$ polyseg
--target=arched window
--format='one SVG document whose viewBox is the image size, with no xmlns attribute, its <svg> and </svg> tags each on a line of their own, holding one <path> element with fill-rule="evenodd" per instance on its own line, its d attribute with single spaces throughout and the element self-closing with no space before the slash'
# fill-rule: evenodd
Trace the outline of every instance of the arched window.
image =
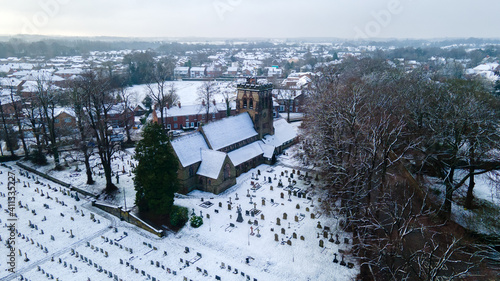
<svg viewBox="0 0 500 281">
<path fill-rule="evenodd" d="M 243 108 L 247 108 L 247 99 L 245 98 L 243 98 Z"/>
<path fill-rule="evenodd" d="M 254 99 L 250 98 L 249 103 L 249 108 L 252 109 L 253 109 L 253 100 Z"/>
<path fill-rule="evenodd" d="M 230 172 L 230 165 L 228 164 L 226 164 L 224 170 L 224 180 L 229 179 L 231 177 Z"/>
</svg>

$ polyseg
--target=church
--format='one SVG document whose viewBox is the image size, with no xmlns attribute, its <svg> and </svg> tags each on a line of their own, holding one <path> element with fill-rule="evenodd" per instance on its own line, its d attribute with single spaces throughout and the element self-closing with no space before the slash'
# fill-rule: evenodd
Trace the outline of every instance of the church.
<svg viewBox="0 0 500 281">
<path fill-rule="evenodd" d="M 236 115 L 206 124 L 197 131 L 188 135 L 172 140 L 171 144 L 179 162 L 178 178 L 181 186 L 179 193 L 186 194 L 196 189 L 217 194 L 236 184 L 236 177 L 263 163 L 271 164 L 275 158 L 275 153 L 282 150 L 284 145 L 290 145 L 296 137 L 296 133 L 289 134 L 293 128 L 287 127 L 288 123 L 282 119 L 278 127 L 282 131 L 288 131 L 285 138 L 274 137 L 275 131 L 273 116 L 272 84 L 258 84 L 255 78 L 250 78 L 244 83 L 237 85 Z"/>
</svg>

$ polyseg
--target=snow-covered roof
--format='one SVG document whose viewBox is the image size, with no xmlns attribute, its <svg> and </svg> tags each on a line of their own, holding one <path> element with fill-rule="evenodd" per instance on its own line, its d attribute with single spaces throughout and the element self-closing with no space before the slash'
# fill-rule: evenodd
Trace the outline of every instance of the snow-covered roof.
<svg viewBox="0 0 500 281">
<path fill-rule="evenodd" d="M 164 108 L 164 116 L 168 117 L 181 116 L 185 116 L 202 114 L 206 114 L 206 108 L 200 104 L 194 105 L 181 105 L 181 107 L 175 106 L 168 108 Z M 220 111 L 226 111 L 226 102 L 220 102 L 222 103 L 216 103 L 215 107 L 212 102 L 211 104 L 210 113 L 216 113 Z M 236 103 L 231 101 L 230 106 L 234 110 L 236 107 Z M 160 112 L 161 111 L 157 110 L 157 116 L 160 116 Z"/>
<path fill-rule="evenodd" d="M 264 143 L 277 147 L 282 145 L 287 142 L 292 140 L 297 136 L 297 132 L 295 128 L 295 127 L 290 124 L 284 119 L 279 119 L 274 121 L 274 127 L 275 131 L 274 135 L 266 135 L 264 138 Z"/>
<path fill-rule="evenodd" d="M 221 152 L 208 149 L 201 149 L 201 155 L 202 161 L 196 175 L 199 175 L 214 179 L 217 179 L 222 168 L 225 159 L 228 154 Z"/>
<path fill-rule="evenodd" d="M 61 69 L 55 72 L 55 74 L 62 75 L 77 75 L 83 73 L 83 70 L 79 68 L 70 68 L 68 69 Z"/>
<path fill-rule="evenodd" d="M 254 128 L 253 122 L 248 113 L 245 113 L 234 116 L 228 117 L 219 121 L 210 123 L 204 126 L 203 129 L 205 135 L 213 150 L 217 150 L 250 138 L 255 136 L 258 134 Z"/>
<path fill-rule="evenodd" d="M 263 156 L 266 158 L 271 159 L 273 157 L 275 149 L 275 146 L 267 144 L 266 145 L 263 141 L 260 145 L 264 153 Z"/>
<path fill-rule="evenodd" d="M 230 152 L 227 154 L 235 166 L 240 165 L 240 164 L 245 162 L 258 156 L 264 154 L 264 152 L 261 146 L 262 142 L 263 141 L 257 141 Z"/>
<path fill-rule="evenodd" d="M 201 161 L 201 154 L 200 150 L 204 149 L 208 149 L 208 145 L 206 143 L 204 138 L 200 132 L 196 132 L 176 139 L 171 142 L 173 148 L 182 166 L 185 167 Z"/>
<path fill-rule="evenodd" d="M 71 116 L 76 117 L 76 115 L 73 109 L 74 108 L 66 107 L 57 107 L 55 108 L 54 109 L 54 116 L 56 116 L 56 117 L 63 113 L 65 113 Z"/>
</svg>

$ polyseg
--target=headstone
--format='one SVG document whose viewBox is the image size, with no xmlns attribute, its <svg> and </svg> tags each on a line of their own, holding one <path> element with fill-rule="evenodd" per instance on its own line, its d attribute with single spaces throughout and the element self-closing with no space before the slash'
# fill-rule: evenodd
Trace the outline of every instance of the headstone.
<svg viewBox="0 0 500 281">
<path fill-rule="evenodd" d="M 285 229 L 283 228 L 281 228 L 281 234 L 285 234 Z"/>
<path fill-rule="evenodd" d="M 299 220 L 298 216 L 296 215 L 294 218 L 295 222 L 298 222 Z"/>
<path fill-rule="evenodd" d="M 287 220 L 287 213 L 283 213 L 283 219 L 286 220 Z"/>
<path fill-rule="evenodd" d="M 338 253 L 334 253 L 334 256 L 333 263 L 338 263 L 337 254 Z"/>
<path fill-rule="evenodd" d="M 344 255 L 342 255 L 342 260 L 340 261 L 340 265 L 345 266 L 346 266 L 346 263 L 344 259 Z"/>
<path fill-rule="evenodd" d="M 295 232 L 292 234 L 292 238 L 297 239 L 297 234 Z"/>
<path fill-rule="evenodd" d="M 319 247 L 323 248 L 324 247 L 324 243 L 323 240 L 319 240 Z"/>
<path fill-rule="evenodd" d="M 304 241 L 305 239 L 305 237 L 304 236 L 300 236 L 300 240 Z"/>
<path fill-rule="evenodd" d="M 277 218 L 276 221 L 276 225 L 278 225 L 279 227 L 280 223 L 280 218 Z"/>
<path fill-rule="evenodd" d="M 261 214 L 260 219 L 263 220 L 264 220 L 264 214 Z"/>
<path fill-rule="evenodd" d="M 275 234 L 275 241 L 279 241 L 279 239 L 278 234 Z"/>
</svg>

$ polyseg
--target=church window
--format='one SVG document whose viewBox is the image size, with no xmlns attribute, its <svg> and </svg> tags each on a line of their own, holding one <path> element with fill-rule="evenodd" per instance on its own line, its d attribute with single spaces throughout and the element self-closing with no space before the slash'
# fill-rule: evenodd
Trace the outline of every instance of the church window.
<svg viewBox="0 0 500 281">
<path fill-rule="evenodd" d="M 247 108 L 247 100 L 245 97 L 243 100 L 243 108 Z"/>
<path fill-rule="evenodd" d="M 250 98 L 249 103 L 249 108 L 252 109 L 253 109 L 253 100 L 254 99 Z"/>
<path fill-rule="evenodd" d="M 231 175 L 230 174 L 230 165 L 228 164 L 226 164 L 224 170 L 224 180 L 229 179 Z"/>
</svg>

